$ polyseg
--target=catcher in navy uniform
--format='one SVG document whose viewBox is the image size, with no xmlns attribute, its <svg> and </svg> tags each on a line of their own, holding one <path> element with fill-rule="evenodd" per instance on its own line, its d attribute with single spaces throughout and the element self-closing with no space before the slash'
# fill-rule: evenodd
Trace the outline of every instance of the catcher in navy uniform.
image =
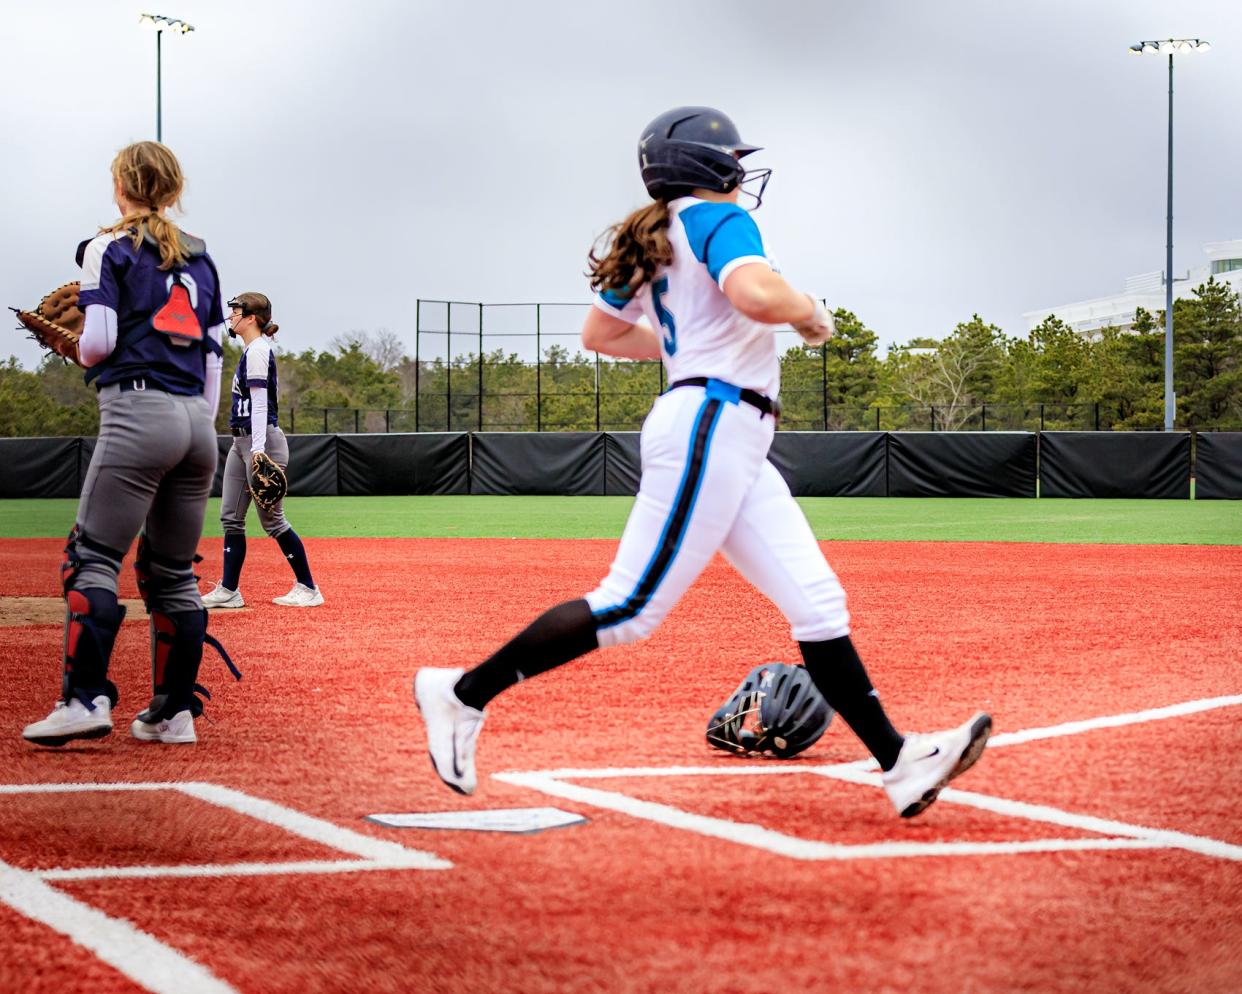
<svg viewBox="0 0 1242 994">
<path fill-rule="evenodd" d="M 279 606 L 316 607 L 325 601 L 312 576 L 303 543 L 284 517 L 283 498 L 287 489 L 285 473 L 289 460 L 289 445 L 278 424 L 278 384 L 276 360 L 270 341 L 279 328 L 272 320 L 271 302 L 263 293 L 247 292 L 230 299 L 229 335 L 243 339 L 244 350 L 232 380 L 230 426 L 234 441 L 226 461 L 221 502 L 221 520 L 225 537 L 223 577 L 203 598 L 205 606 L 214 610 L 244 607 L 239 581 L 246 554 L 245 518 L 253 497 L 261 524 L 268 535 L 276 540 L 293 571 L 296 583 L 288 593 L 272 601 Z"/>
<path fill-rule="evenodd" d="M 60 699 L 47 717 L 24 728 L 25 739 L 47 747 L 109 735 L 119 695 L 108 674 L 114 642 L 125 613 L 117 598 L 117 580 L 122 561 L 137 536 L 136 570 L 139 590 L 150 617 L 153 698 L 131 724 L 131 733 L 143 742 L 195 743 L 195 718 L 203 711 L 197 681 L 205 642 L 224 652 L 210 635 L 193 568 L 218 454 L 213 422 L 219 395 L 224 322 L 217 271 L 202 241 L 184 233 L 165 214 L 178 204 L 184 182 L 179 162 L 168 148 L 156 142 L 139 142 L 122 149 L 111 164 L 115 201 L 123 217 L 80 246 L 77 258 L 82 271 L 79 302 L 85 316 L 77 357 L 99 392 L 100 428 L 60 570 L 67 607 Z"/>
</svg>

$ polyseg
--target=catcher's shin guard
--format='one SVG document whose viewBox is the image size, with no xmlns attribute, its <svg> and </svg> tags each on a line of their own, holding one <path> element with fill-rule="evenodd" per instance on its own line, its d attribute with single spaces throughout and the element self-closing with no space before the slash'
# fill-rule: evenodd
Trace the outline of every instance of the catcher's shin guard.
<svg viewBox="0 0 1242 994">
<path fill-rule="evenodd" d="M 203 704 L 198 694 L 210 699 L 210 693 L 197 682 L 205 642 L 217 650 L 236 679 L 241 680 L 241 675 L 220 643 L 206 632 L 208 612 L 204 609 L 170 613 L 150 612 L 153 696 L 148 708 L 138 715 L 138 720 L 151 724 L 168 719 L 187 708 L 195 718 L 203 712 Z"/>
<path fill-rule="evenodd" d="M 114 706 L 118 701 L 117 687 L 107 678 L 109 661 L 117 633 L 127 610 L 118 604 L 116 592 L 100 588 L 88 588 L 84 590 L 69 590 L 65 596 L 67 607 L 64 641 L 62 697 L 66 702 L 77 699 L 90 710 L 94 710 L 94 699 L 103 693 Z"/>
</svg>

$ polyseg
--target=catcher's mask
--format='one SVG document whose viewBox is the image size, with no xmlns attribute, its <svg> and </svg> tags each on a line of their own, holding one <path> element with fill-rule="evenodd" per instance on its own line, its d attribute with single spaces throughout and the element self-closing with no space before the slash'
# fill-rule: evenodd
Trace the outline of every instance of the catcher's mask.
<svg viewBox="0 0 1242 994">
<path fill-rule="evenodd" d="M 756 667 L 748 674 L 734 693 L 710 718 L 706 735 L 708 743 L 717 748 L 741 755 L 769 751 L 779 758 L 791 758 L 814 744 L 827 730 L 834 713 L 817 689 L 804 666 L 769 662 Z"/>
<path fill-rule="evenodd" d="M 752 182 L 758 189 L 747 188 L 743 191 L 755 201 L 750 210 L 759 207 L 771 170 L 746 170 L 739 160 L 760 148 L 743 142 L 735 124 L 719 110 L 707 107 L 688 106 L 676 108 L 659 116 L 645 128 L 639 142 L 639 163 L 644 183 L 652 199 L 667 201 L 686 195 L 696 188 L 728 193 L 740 184 L 746 186 Z"/>
<path fill-rule="evenodd" d="M 226 305 L 231 308 L 237 308 L 242 311 L 243 317 L 254 317 L 261 331 L 265 331 L 271 324 L 272 316 L 272 306 L 270 300 L 264 294 L 256 292 L 244 292 L 229 300 Z M 231 337 L 236 337 L 232 327 L 228 328 Z"/>
</svg>

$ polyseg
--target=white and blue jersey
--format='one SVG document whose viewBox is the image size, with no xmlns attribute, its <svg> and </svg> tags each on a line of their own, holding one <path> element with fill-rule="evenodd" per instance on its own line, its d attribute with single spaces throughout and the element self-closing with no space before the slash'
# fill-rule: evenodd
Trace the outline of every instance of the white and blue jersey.
<svg viewBox="0 0 1242 994">
<path fill-rule="evenodd" d="M 783 478 L 767 458 L 776 422 L 741 400 L 740 387 L 775 398 L 779 389 L 779 363 L 773 328 L 740 314 L 721 290 L 725 281 L 738 267 L 756 262 L 772 267 L 754 219 L 737 205 L 685 197 L 671 202 L 669 233 L 674 259 L 628 300 L 611 292 L 599 295 L 595 303 L 603 312 L 633 323 L 645 316 L 658 335 L 670 382 L 703 378 L 703 385 L 670 390 L 657 399 L 641 430 L 641 483 L 611 569 L 599 586 L 587 595 L 600 647 L 648 637 L 718 552 L 784 612 L 796 641 L 824 641 L 849 634 L 849 617 L 843 591 Z"/>
<path fill-rule="evenodd" d="M 231 391 L 230 428 L 242 429 L 248 432 L 252 431 L 252 390 L 258 389 L 266 392 L 266 425 L 278 426 L 278 382 L 275 356 L 269 338 L 261 336 L 250 343 L 244 350 L 233 377 Z"/>
<path fill-rule="evenodd" d="M 771 327 L 750 319 L 735 309 L 723 292 L 724 282 L 736 268 L 756 262 L 772 267 L 753 216 L 735 204 L 682 197 L 669 203 L 669 235 L 674 259 L 630 299 L 608 290 L 596 296 L 595 304 L 606 313 L 634 323 L 644 316 L 660 336 L 662 357 L 671 383 L 693 377 L 708 377 L 775 398 L 779 390 L 779 359 Z"/>
<path fill-rule="evenodd" d="M 176 271 L 161 270 L 159 250 L 149 235 L 135 248 L 130 234 L 108 232 L 80 244 L 77 259 L 82 270 L 79 305 L 84 312 L 89 305 L 102 305 L 116 314 L 116 343 L 107 357 L 87 370 L 86 379 L 100 387 L 137 378 L 156 388 L 174 394 L 195 395 L 204 394 L 207 353 L 220 354 L 220 345 L 208 331 L 225 324 L 216 269 L 200 240 L 184 236 L 191 255 Z M 189 342 L 158 332 L 153 325 L 153 318 L 169 300 L 173 285 L 179 282 L 185 289 L 201 335 L 201 341 Z"/>
</svg>

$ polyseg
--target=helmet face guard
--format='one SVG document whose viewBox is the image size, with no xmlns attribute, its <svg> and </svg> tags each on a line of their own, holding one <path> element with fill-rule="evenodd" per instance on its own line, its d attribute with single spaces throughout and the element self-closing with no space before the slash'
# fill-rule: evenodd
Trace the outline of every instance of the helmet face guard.
<svg viewBox="0 0 1242 994">
<path fill-rule="evenodd" d="M 253 292 L 247 292 L 238 295 L 227 302 L 227 306 L 231 309 L 235 308 L 241 310 L 243 319 L 247 317 L 254 317 L 260 330 L 264 330 L 271 325 L 271 304 L 269 299 L 264 295 Z M 236 337 L 231 325 L 228 329 L 230 337 Z"/>
<path fill-rule="evenodd" d="M 756 200 L 753 209 L 759 205 L 770 170 L 746 171 L 739 160 L 760 148 L 744 142 L 732 121 L 720 111 L 706 107 L 680 107 L 661 115 L 647 126 L 638 144 L 639 162 L 644 184 L 653 199 L 667 201 L 689 194 L 697 188 L 726 194 L 745 182 L 749 176 L 760 183 L 758 192 L 745 191 Z"/>
<path fill-rule="evenodd" d="M 778 663 L 759 665 L 749 673 L 735 692 L 712 716 L 708 724 L 706 735 L 709 745 L 740 756 L 769 752 L 779 758 L 791 758 L 814 744 L 827 730 L 834 713 L 817 689 L 804 667 Z"/>
</svg>

